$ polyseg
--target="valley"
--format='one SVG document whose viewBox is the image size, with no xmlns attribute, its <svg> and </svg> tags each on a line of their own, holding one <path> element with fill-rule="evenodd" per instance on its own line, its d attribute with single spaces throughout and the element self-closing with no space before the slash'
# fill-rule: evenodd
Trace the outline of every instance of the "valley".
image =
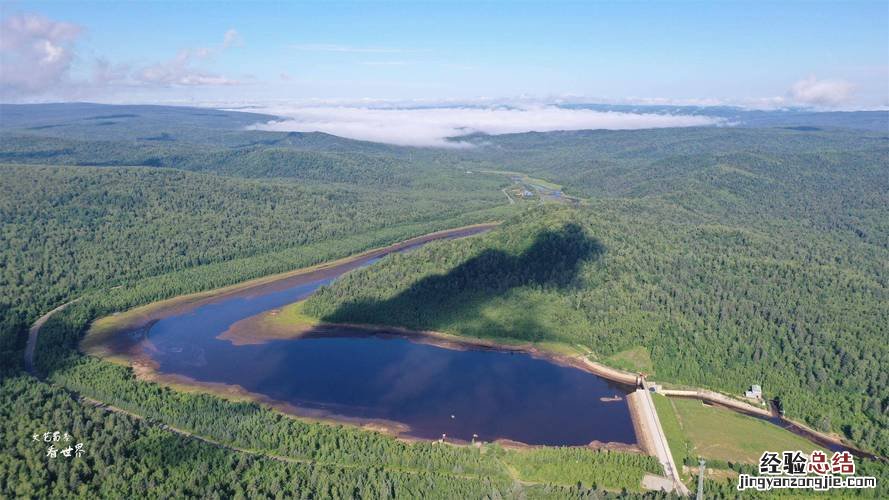
<svg viewBox="0 0 889 500">
<path fill-rule="evenodd" d="M 885 142 L 879 132 L 696 128 L 665 131 L 601 131 L 493 136 L 471 149 L 402 148 L 313 134 L 242 131 L 240 118 L 222 132 L 208 133 L 205 123 L 160 127 L 148 108 L 112 114 L 145 114 L 103 126 L 115 140 L 89 141 L 89 125 L 32 129 L 6 121 L 0 139 L 0 157 L 16 162 L 0 166 L 5 243 L 3 285 L 4 415 L 19 428 L 25 423 L 16 401 L 44 397 L 130 439 L 170 441 L 183 453 L 183 464 L 231 459 L 243 452 L 273 487 L 272 474 L 297 474 L 309 492 L 345 473 L 368 488 L 414 488 L 477 496 L 484 492 L 557 498 L 590 494 L 644 493 L 643 477 L 668 473 L 652 451 L 651 427 L 634 422 L 629 388 L 605 379 L 646 380 L 674 390 L 699 389 L 737 397 L 753 383 L 783 402 L 788 418 L 865 452 L 860 466 L 871 474 L 884 475 L 885 445 L 882 325 L 886 323 Z M 726 491 L 736 474 L 754 466 L 756 451 L 775 442 L 814 450 L 818 445 L 755 418 L 652 394 L 681 489 L 692 487 L 698 457 L 709 461 L 708 491 Z M 43 321 L 30 347 L 26 330 L 46 312 L 70 302 Z M 116 409 L 109 413 L 79 407 L 84 397 Z M 31 422 L 56 420 L 52 408 L 28 413 Z M 144 138 L 147 127 L 167 135 L 163 144 Z M 464 491 L 446 485 L 453 476 L 467 480 Z M 172 474 L 180 466 L 161 457 L 158 464 Z M 90 461 L 101 478 L 112 471 Z M 19 374 L 27 365 L 42 381 Z M 171 107 L 162 114 L 195 112 Z M 165 436 L 165 427 L 185 434 Z"/>
</svg>

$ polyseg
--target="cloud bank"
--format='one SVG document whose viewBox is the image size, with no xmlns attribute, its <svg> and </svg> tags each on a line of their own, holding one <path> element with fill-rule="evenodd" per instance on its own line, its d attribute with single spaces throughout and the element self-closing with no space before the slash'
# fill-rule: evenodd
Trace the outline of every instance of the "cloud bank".
<svg viewBox="0 0 889 500">
<path fill-rule="evenodd" d="M 253 129 L 271 131 L 323 132 L 347 138 L 409 146 L 460 147 L 468 144 L 446 140 L 447 138 L 476 133 L 499 134 L 535 131 L 541 132 L 563 130 L 608 129 L 614 130 L 715 125 L 721 122 L 718 118 L 703 116 L 609 112 L 580 109 L 566 109 L 553 106 L 522 108 L 479 108 L 459 107 L 391 109 L 360 107 L 341 107 L 263 108 L 256 111 L 282 116 L 286 119 L 254 125 Z"/>
<path fill-rule="evenodd" d="M 790 88 L 790 96 L 793 102 L 806 105 L 832 107 L 848 103 L 853 93 L 854 87 L 851 83 L 841 80 L 818 80 L 813 75 L 803 80 L 797 82 Z"/>
</svg>

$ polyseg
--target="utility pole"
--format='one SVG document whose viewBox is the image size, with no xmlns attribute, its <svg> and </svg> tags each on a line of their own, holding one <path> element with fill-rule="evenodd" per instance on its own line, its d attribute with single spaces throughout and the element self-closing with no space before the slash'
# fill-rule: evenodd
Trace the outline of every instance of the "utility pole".
<svg viewBox="0 0 889 500">
<path fill-rule="evenodd" d="M 700 459 L 699 464 L 700 464 L 699 473 L 698 487 L 697 496 L 697 500 L 703 500 L 703 480 L 705 467 L 705 463 L 706 463 L 704 459 Z"/>
</svg>

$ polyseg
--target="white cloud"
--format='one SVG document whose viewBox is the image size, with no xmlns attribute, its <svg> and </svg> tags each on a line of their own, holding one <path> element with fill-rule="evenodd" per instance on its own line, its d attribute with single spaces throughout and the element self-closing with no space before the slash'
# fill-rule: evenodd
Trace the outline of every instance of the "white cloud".
<svg viewBox="0 0 889 500">
<path fill-rule="evenodd" d="M 553 106 L 510 108 L 499 107 L 479 108 L 458 107 L 393 109 L 385 108 L 318 106 L 314 107 L 272 107 L 256 110 L 287 118 L 283 120 L 254 125 L 252 129 L 278 131 L 318 131 L 349 138 L 402 145 L 417 146 L 458 147 L 467 145 L 446 140 L 446 138 L 478 132 L 496 134 L 541 131 L 599 129 L 633 129 L 713 125 L 720 123 L 720 119 L 704 116 L 608 112 L 579 109 L 565 109 Z"/>
<path fill-rule="evenodd" d="M 209 57 L 208 49 L 196 49 L 192 50 L 182 50 L 173 59 L 148 66 L 136 72 L 133 76 L 138 83 L 144 84 L 166 86 L 228 85 L 234 85 L 240 82 L 215 74 L 202 71 L 193 66 L 193 60 Z"/>
<path fill-rule="evenodd" d="M 72 62 L 74 58 L 73 46 L 83 31 L 81 27 L 71 23 L 54 21 L 36 14 L 22 14 L 5 18 L 0 26 L 0 96 L 15 97 L 32 94 L 40 94 L 64 83 L 68 80 Z"/>
<path fill-rule="evenodd" d="M 794 103 L 817 106 L 833 107 L 848 103 L 851 99 L 854 87 L 851 83 L 841 80 L 818 80 L 813 75 L 803 80 L 796 82 L 791 88 L 789 94 Z"/>
<path fill-rule="evenodd" d="M 72 70 L 76 61 L 88 65 L 75 53 L 75 45 L 84 30 L 76 24 L 52 20 L 37 14 L 26 13 L 7 17 L 0 22 L 0 99 L 19 100 L 48 99 L 72 99 L 93 98 L 136 87 L 219 86 L 239 84 L 239 81 L 200 69 L 196 64 L 213 57 L 230 48 L 242 45 L 244 41 L 236 30 L 230 29 L 224 33 L 221 43 L 208 47 L 182 49 L 172 59 L 136 68 L 123 63 L 114 63 L 102 57 L 93 58 L 92 67 L 85 67 L 83 73 Z M 75 73 L 90 76 L 72 77 Z"/>
<path fill-rule="evenodd" d="M 242 45 L 244 41 L 235 29 L 229 29 L 224 34 L 222 44 L 215 47 L 202 47 L 180 50 L 174 58 L 148 66 L 136 72 L 133 77 L 137 83 L 142 84 L 165 86 L 213 86 L 236 85 L 242 82 L 216 74 L 207 72 L 194 67 L 194 62 L 211 58 L 229 48 Z"/>
</svg>

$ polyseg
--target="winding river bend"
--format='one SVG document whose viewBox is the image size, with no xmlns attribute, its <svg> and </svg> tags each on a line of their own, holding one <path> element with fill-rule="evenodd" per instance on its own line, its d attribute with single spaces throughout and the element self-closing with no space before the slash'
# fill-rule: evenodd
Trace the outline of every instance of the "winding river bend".
<svg viewBox="0 0 889 500">
<path fill-rule="evenodd" d="M 173 302 L 132 314 L 100 342 L 103 353 L 122 357 L 149 367 L 159 378 L 192 385 L 229 388 L 297 415 L 372 425 L 409 437 L 463 441 L 514 441 L 534 445 L 586 445 L 592 442 L 635 445 L 637 440 L 626 397 L 630 389 L 588 372 L 525 353 L 462 342 L 445 342 L 420 334 L 323 324 L 301 337 L 240 344 L 223 337 L 233 325 L 308 297 L 315 290 L 351 270 L 372 264 L 389 253 L 408 251 L 435 239 L 466 237 L 488 230 L 490 226 L 476 226 L 422 237 L 315 270 L 191 300 Z"/>
</svg>

